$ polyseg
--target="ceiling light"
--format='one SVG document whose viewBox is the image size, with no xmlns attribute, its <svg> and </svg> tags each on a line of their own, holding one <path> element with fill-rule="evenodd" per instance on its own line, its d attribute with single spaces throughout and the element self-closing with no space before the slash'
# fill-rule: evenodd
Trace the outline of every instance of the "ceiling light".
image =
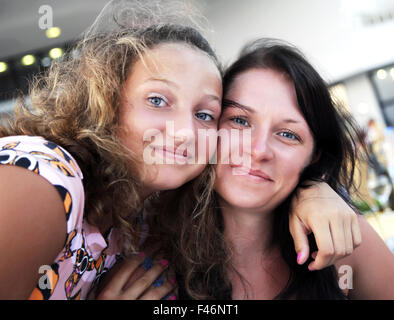
<svg viewBox="0 0 394 320">
<path fill-rule="evenodd" d="M 25 66 L 29 66 L 35 63 L 36 59 L 33 55 L 29 54 L 30 55 L 26 55 L 21 59 L 21 63 Z"/>
<path fill-rule="evenodd" d="M 7 63 L 3 62 L 0 62 L 0 73 L 5 72 L 8 68 L 8 67 Z"/>
<path fill-rule="evenodd" d="M 58 27 L 51 27 L 53 28 L 49 28 L 46 30 L 46 34 L 47 38 L 51 38 L 50 39 L 59 37 L 61 33 L 61 29 Z"/>
<path fill-rule="evenodd" d="M 386 70 L 383 69 L 379 69 L 381 70 L 378 70 L 376 74 L 378 79 L 382 80 L 386 79 L 387 75 L 387 74 Z"/>
<path fill-rule="evenodd" d="M 49 51 L 49 55 L 52 59 L 56 59 L 61 57 L 63 54 L 63 50 L 60 48 L 54 48 Z"/>
</svg>

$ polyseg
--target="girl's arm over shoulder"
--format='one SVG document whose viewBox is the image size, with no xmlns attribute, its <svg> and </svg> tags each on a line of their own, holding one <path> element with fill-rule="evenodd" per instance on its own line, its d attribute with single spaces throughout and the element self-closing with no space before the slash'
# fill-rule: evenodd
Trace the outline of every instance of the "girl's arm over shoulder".
<svg viewBox="0 0 394 320">
<path fill-rule="evenodd" d="M 309 188 L 304 189 L 302 188 L 297 191 L 297 195 L 292 200 L 292 208 L 289 219 L 290 227 L 290 232 L 293 238 L 296 251 L 298 254 L 297 262 L 301 264 L 305 263 L 310 255 L 315 260 L 308 265 L 309 270 L 320 270 L 335 263 L 344 257 L 349 255 L 361 244 L 362 240 L 359 224 L 356 212 L 325 182 L 311 182 Z M 319 250 L 310 254 L 309 245 L 307 235 L 313 232 L 318 249 Z"/>
<path fill-rule="evenodd" d="M 15 166 L 1 165 L 0 172 L 0 299 L 27 299 L 30 295 L 42 274 L 38 271 L 41 265 L 51 265 L 64 246 L 66 234 L 66 223 L 65 210 L 61 199 L 55 187 L 42 177 L 26 169 Z"/>
<path fill-rule="evenodd" d="M 349 256 L 338 261 L 335 265 L 339 273 L 339 280 L 344 273 L 341 275 L 341 266 L 349 266 L 352 274 L 352 289 L 349 289 L 348 298 L 353 299 L 394 299 L 394 255 L 388 247 L 363 216 L 359 216 L 359 223 L 363 240 L 360 246 Z M 342 268 L 344 271 L 347 268 Z"/>
</svg>

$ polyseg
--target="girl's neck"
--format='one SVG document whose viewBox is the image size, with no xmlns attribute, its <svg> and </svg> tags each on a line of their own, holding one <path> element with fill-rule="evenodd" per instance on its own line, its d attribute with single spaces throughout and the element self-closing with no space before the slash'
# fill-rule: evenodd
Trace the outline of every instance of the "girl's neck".
<svg viewBox="0 0 394 320">
<path fill-rule="evenodd" d="M 109 231 L 113 226 L 113 222 L 111 217 L 110 216 L 106 216 L 101 223 L 99 230 L 100 232 L 103 236 L 109 232 Z M 151 195 L 154 193 L 152 192 L 147 189 L 142 189 L 141 193 L 140 194 L 140 199 L 142 203 Z"/>
</svg>

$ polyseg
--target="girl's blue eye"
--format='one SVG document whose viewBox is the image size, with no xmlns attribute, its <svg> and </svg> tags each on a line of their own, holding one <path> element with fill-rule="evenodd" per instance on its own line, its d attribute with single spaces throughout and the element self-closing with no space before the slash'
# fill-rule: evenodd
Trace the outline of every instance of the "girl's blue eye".
<svg viewBox="0 0 394 320">
<path fill-rule="evenodd" d="M 249 126 L 249 123 L 244 119 L 239 117 L 235 117 L 231 119 L 229 119 L 239 125 L 244 126 Z"/>
<path fill-rule="evenodd" d="M 163 107 L 166 102 L 163 98 L 159 97 L 155 97 L 157 96 L 153 97 L 149 97 L 148 99 L 151 104 L 155 107 Z"/>
<path fill-rule="evenodd" d="M 200 113 L 196 113 L 196 117 L 199 119 L 203 120 L 204 121 L 210 121 L 214 120 L 214 117 L 209 114 L 202 112 Z"/>
<path fill-rule="evenodd" d="M 290 132 L 286 131 L 282 132 L 280 132 L 279 135 L 286 138 L 293 140 L 299 140 L 299 138 L 294 134 Z"/>
</svg>

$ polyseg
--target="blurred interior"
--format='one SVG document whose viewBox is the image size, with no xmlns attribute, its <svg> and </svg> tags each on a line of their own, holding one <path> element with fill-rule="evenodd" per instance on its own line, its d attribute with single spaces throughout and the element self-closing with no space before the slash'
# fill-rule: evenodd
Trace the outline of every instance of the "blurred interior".
<svg viewBox="0 0 394 320">
<path fill-rule="evenodd" d="M 299 47 L 327 81 L 335 98 L 350 112 L 365 131 L 365 138 L 372 155 L 370 162 L 360 163 L 356 176 L 359 186 L 360 196 L 354 196 L 353 202 L 394 252 L 394 196 L 393 192 L 394 174 L 394 56 L 394 0 L 332 0 L 328 1 L 302 0 L 194 0 L 208 19 L 210 32 L 208 37 L 225 66 L 235 59 L 239 50 L 246 42 L 259 37 L 271 37 L 285 40 Z M 27 94 L 29 79 L 48 68 L 53 60 L 58 59 L 76 42 L 81 34 L 93 21 L 108 0 L 0 0 L 0 116 L 12 111 L 17 92 Z"/>
</svg>

